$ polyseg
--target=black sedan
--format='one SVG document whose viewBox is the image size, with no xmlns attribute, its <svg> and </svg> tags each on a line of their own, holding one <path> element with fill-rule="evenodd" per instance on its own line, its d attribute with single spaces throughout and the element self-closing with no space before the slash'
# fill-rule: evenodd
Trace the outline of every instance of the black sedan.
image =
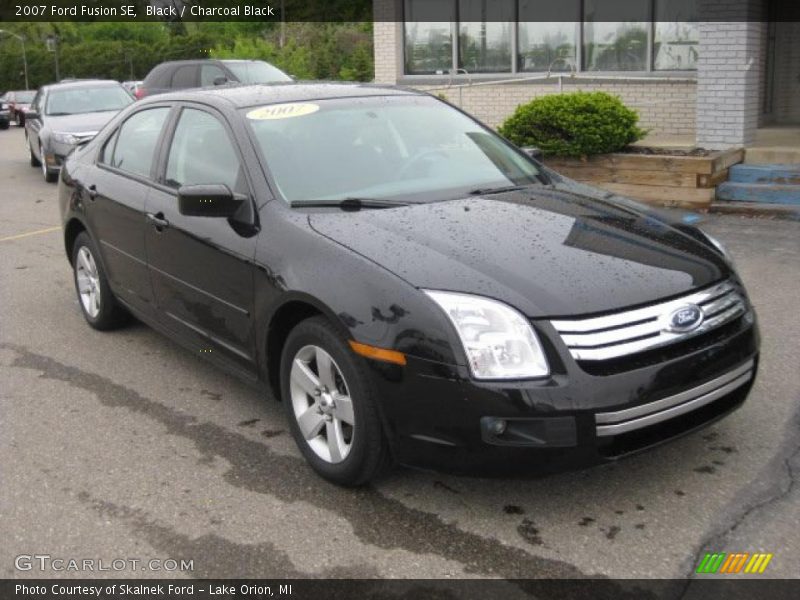
<svg viewBox="0 0 800 600">
<path fill-rule="evenodd" d="M 294 437 L 311 466 L 324 477 L 347 486 L 366 483 L 392 462 L 469 473 L 541 472 L 612 460 L 702 427 L 740 406 L 751 388 L 757 370 L 759 341 L 753 308 L 724 248 L 681 216 L 668 215 L 560 177 L 459 110 L 427 94 L 389 87 L 335 84 L 278 84 L 203 90 L 152 97 L 123 110 L 93 140 L 71 153 L 62 172 L 59 191 L 65 244 L 83 314 L 91 327 L 103 330 L 121 325 L 131 313 L 215 364 L 267 389 L 283 402 Z"/>
</svg>

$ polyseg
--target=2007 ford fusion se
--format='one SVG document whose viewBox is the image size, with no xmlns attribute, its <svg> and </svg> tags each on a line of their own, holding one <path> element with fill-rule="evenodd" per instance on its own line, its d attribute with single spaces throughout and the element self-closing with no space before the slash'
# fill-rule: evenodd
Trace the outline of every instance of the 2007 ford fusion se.
<svg viewBox="0 0 800 600">
<path fill-rule="evenodd" d="M 84 318 L 97 330 L 118 326 L 131 314 L 233 373 L 269 389 L 282 402 L 299 449 L 318 474 L 341 485 L 363 485 L 392 463 L 479 474 L 543 472 L 612 460 L 702 427 L 739 407 L 751 388 L 757 368 L 759 340 L 753 308 L 724 248 L 686 220 L 560 177 L 464 113 L 429 94 L 364 84 L 288 84 L 216 88 L 156 96 L 123 109 L 94 139 L 70 154 L 61 173 L 59 191 L 66 249 Z"/>
</svg>

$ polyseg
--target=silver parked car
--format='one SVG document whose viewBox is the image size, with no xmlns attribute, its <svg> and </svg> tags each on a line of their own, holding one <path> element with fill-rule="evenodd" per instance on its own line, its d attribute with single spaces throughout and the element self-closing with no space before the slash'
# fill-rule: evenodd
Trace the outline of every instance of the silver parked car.
<svg viewBox="0 0 800 600">
<path fill-rule="evenodd" d="M 56 182 L 63 161 L 75 146 L 93 138 L 100 129 L 123 108 L 134 102 L 133 96 L 118 82 L 107 80 L 79 80 L 42 86 L 33 99 L 25 120 L 25 130 L 31 165 L 37 167 L 41 166 L 45 181 Z"/>
</svg>

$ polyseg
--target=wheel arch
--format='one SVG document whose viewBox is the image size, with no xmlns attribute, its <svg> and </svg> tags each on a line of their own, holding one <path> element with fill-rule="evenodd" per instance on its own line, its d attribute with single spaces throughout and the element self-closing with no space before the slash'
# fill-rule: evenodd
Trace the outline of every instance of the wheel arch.
<svg viewBox="0 0 800 600">
<path fill-rule="evenodd" d="M 80 233 L 88 230 L 84 223 L 78 217 L 72 217 L 67 223 L 64 229 L 64 237 L 65 251 L 70 264 L 72 264 L 72 251 L 75 241 Z"/>
<path fill-rule="evenodd" d="M 265 380 L 275 399 L 281 402 L 280 377 L 280 364 L 283 348 L 290 333 L 298 323 L 315 316 L 323 316 L 347 338 L 351 337 L 348 328 L 338 316 L 326 305 L 314 297 L 308 294 L 296 292 L 289 294 L 282 299 L 279 305 L 269 312 L 263 344 L 265 359 Z"/>
</svg>

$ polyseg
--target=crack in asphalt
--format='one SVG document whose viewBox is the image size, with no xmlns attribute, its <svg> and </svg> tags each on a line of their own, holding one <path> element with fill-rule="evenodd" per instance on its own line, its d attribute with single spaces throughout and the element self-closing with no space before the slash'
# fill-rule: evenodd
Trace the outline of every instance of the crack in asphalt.
<svg viewBox="0 0 800 600">
<path fill-rule="evenodd" d="M 725 523 L 709 534 L 700 544 L 686 575 L 687 580 L 680 598 L 685 597 L 693 582 L 697 582 L 695 567 L 706 553 L 720 551 L 729 535 L 734 532 L 755 513 L 780 501 L 791 494 L 797 482 L 797 467 L 793 463 L 800 463 L 800 407 L 788 422 L 784 439 L 774 458 L 746 488 L 752 489 L 762 482 L 766 482 L 768 486 L 766 490 L 754 493 L 755 498 L 749 502 L 738 502 L 729 512 Z"/>
<path fill-rule="evenodd" d="M 122 408 L 146 416 L 164 426 L 168 434 L 179 436 L 191 441 L 206 461 L 218 455 L 231 466 L 222 478 L 230 485 L 256 493 L 268 495 L 289 503 L 304 502 L 333 513 L 347 521 L 356 537 L 364 544 L 386 549 L 399 549 L 418 554 L 432 554 L 461 564 L 467 573 L 509 579 L 527 579 L 517 584 L 527 593 L 552 592 L 552 587 L 539 587 L 531 578 L 583 579 L 602 575 L 588 575 L 566 561 L 534 556 L 519 548 L 505 544 L 495 538 L 485 538 L 445 522 L 437 515 L 413 508 L 382 494 L 374 488 L 345 489 L 326 482 L 314 474 L 301 458 L 274 453 L 265 445 L 213 423 L 204 422 L 144 396 L 103 376 L 85 371 L 19 345 L 3 343 L 0 347 L 12 350 L 16 355 L 10 366 L 38 371 L 42 378 L 64 382 L 73 387 L 93 394 L 103 406 Z M 586 579 L 586 585 L 569 591 L 585 597 L 644 598 L 647 594 L 605 579 Z M 280 479 L 267 476 L 280 473 Z"/>
</svg>

